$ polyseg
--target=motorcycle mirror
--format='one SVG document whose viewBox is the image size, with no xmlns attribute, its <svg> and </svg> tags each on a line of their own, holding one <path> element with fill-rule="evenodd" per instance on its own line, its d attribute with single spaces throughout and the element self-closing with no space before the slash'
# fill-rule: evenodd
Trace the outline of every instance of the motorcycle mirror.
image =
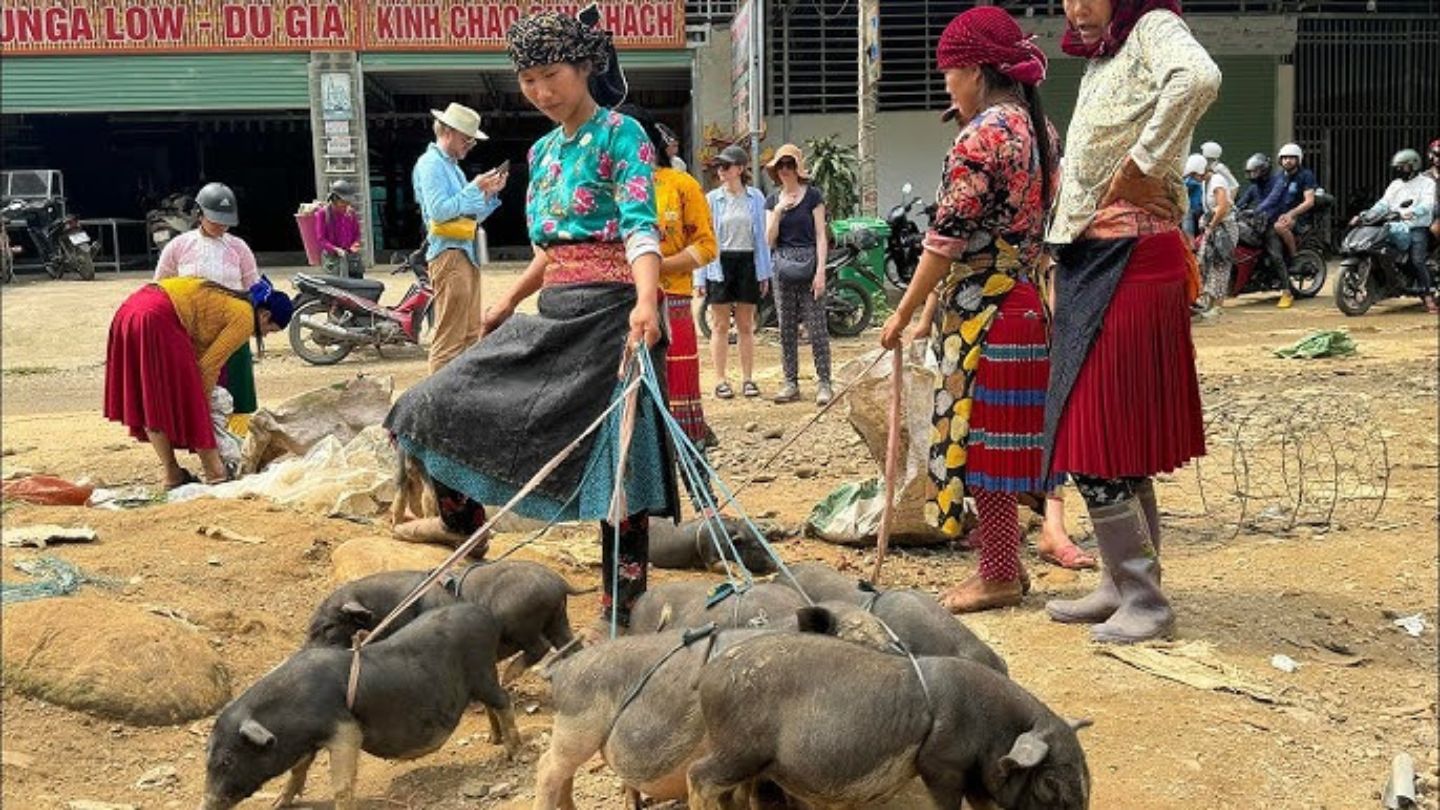
<svg viewBox="0 0 1440 810">
<path fill-rule="evenodd" d="M 910 182 L 906 182 L 902 187 L 902 195 L 907 197 L 911 194 L 913 190 L 913 186 Z"/>
</svg>

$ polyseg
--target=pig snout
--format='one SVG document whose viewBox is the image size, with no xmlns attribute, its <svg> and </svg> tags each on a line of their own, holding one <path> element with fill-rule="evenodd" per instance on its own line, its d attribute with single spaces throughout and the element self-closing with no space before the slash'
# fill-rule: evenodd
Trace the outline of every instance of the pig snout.
<svg viewBox="0 0 1440 810">
<path fill-rule="evenodd" d="M 204 797 L 200 806 L 200 810 L 229 810 L 239 803 L 233 800 L 226 799 L 208 792 Z"/>
</svg>

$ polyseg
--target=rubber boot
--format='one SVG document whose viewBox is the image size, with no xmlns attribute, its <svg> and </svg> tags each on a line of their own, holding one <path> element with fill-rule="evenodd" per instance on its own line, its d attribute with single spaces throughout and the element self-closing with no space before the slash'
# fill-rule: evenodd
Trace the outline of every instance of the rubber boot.
<svg viewBox="0 0 1440 810">
<path fill-rule="evenodd" d="M 1135 487 L 1135 495 L 1141 506 L 1149 530 L 1151 543 L 1154 548 L 1157 559 L 1161 557 L 1161 527 L 1159 511 L 1154 488 L 1153 479 L 1147 478 Z"/>
<path fill-rule="evenodd" d="M 1096 624 L 1106 621 L 1120 606 L 1121 600 L 1119 591 L 1111 574 L 1109 563 L 1105 562 L 1100 573 L 1100 580 L 1095 591 L 1088 595 L 1078 599 L 1066 600 L 1049 600 L 1044 607 L 1052 620 L 1061 623 L 1077 623 Z M 1099 534 L 1098 519 L 1095 531 Z"/>
<path fill-rule="evenodd" d="M 1145 513 L 1138 498 L 1130 498 L 1120 503 L 1092 510 L 1092 517 L 1103 562 L 1120 596 L 1120 605 L 1106 621 L 1091 628 L 1094 641 L 1108 643 L 1135 643 L 1169 635 L 1173 628 L 1174 615 L 1168 600 L 1162 592 L 1159 579 L 1159 561 L 1152 543 Z"/>
</svg>

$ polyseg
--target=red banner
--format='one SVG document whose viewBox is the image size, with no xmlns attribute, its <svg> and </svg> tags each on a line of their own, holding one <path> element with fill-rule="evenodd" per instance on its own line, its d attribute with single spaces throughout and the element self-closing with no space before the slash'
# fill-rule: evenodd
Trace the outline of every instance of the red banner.
<svg viewBox="0 0 1440 810">
<path fill-rule="evenodd" d="M 545 9 L 574 13 L 584 4 L 542 0 L 501 0 L 482 3 L 471 0 L 6 0 L 0 7 L 0 44 L 5 56 L 252 51 L 364 50 L 387 51 L 503 50 L 505 30 L 520 16 Z M 602 26 L 614 34 L 621 49 L 683 48 L 685 44 L 684 0 L 607 0 L 599 3 Z"/>
</svg>

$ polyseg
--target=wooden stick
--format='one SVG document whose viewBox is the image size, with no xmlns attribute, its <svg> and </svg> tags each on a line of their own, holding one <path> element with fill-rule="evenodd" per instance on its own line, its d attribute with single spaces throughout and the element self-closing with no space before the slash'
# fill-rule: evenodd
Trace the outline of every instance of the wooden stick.
<svg viewBox="0 0 1440 810">
<path fill-rule="evenodd" d="M 898 347 L 892 350 L 891 391 L 885 465 L 885 500 L 877 542 L 877 555 L 870 582 L 878 587 L 881 583 L 881 570 L 888 551 L 894 515 L 895 489 L 898 476 L 898 463 L 904 382 L 903 378 L 904 368 L 902 348 Z"/>
</svg>

